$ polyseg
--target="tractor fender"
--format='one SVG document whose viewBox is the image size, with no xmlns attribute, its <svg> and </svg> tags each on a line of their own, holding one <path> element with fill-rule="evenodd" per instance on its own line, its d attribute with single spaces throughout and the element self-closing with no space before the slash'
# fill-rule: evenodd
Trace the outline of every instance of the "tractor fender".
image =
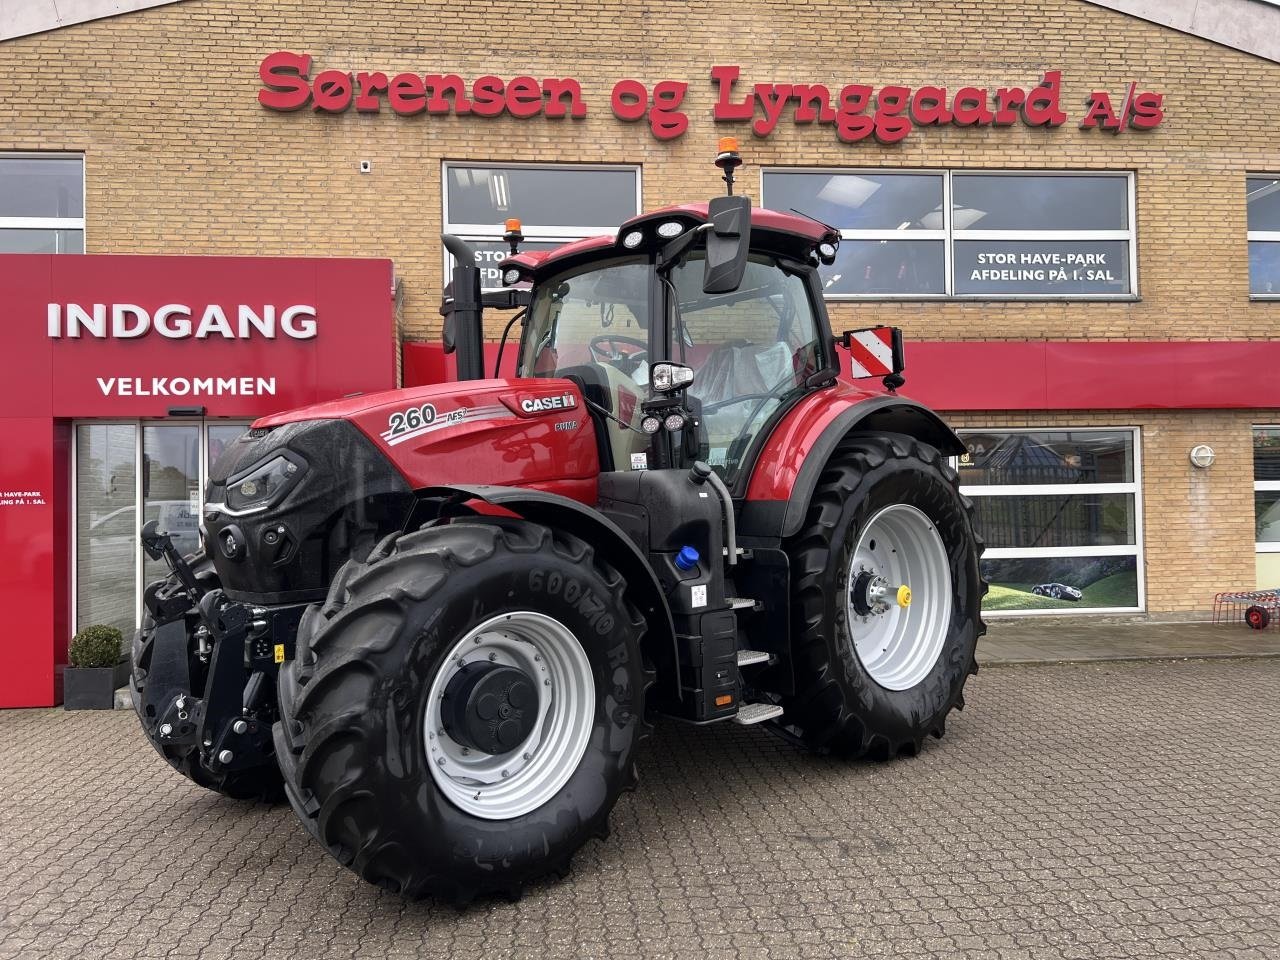
<svg viewBox="0 0 1280 960">
<path fill-rule="evenodd" d="M 835 388 L 835 395 L 820 390 L 801 401 L 774 428 L 758 456 L 738 523 L 739 536 L 774 541 L 795 535 L 801 528 L 812 496 L 822 472 L 839 443 L 852 433 L 893 433 L 908 435 L 937 448 L 944 456 L 957 456 L 965 452 L 964 444 L 936 412 L 918 402 L 896 395 L 868 394 L 841 384 Z"/>
<path fill-rule="evenodd" d="M 418 496 L 424 500 L 443 498 L 478 500 L 499 507 L 529 521 L 566 532 L 588 543 L 601 552 L 626 580 L 632 600 L 645 618 L 647 628 L 641 647 L 658 672 L 657 682 L 668 688 L 662 692 L 680 700 L 682 691 L 677 643 L 672 615 L 659 581 L 643 553 L 619 527 L 597 510 L 564 496 L 544 491 L 509 486 L 456 484 L 430 487 L 419 491 Z"/>
</svg>

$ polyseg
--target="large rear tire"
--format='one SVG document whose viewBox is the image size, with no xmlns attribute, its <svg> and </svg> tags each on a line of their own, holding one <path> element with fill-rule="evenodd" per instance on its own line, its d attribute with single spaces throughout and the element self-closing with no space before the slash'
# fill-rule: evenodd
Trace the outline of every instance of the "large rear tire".
<svg viewBox="0 0 1280 960">
<path fill-rule="evenodd" d="M 947 714 L 963 705 L 963 688 L 969 675 L 976 672 L 975 643 L 985 631 L 980 608 L 987 587 L 978 570 L 982 544 L 973 529 L 971 504 L 959 493 L 957 475 L 933 447 L 901 434 L 852 436 L 838 448 L 822 474 L 808 509 L 805 528 L 787 545 L 792 565 L 793 645 L 797 695 L 785 699 L 784 728 L 816 752 L 881 759 L 917 754 L 926 736 L 943 737 Z"/>
<path fill-rule="evenodd" d="M 336 859 L 368 881 L 412 897 L 433 895 L 462 904 L 481 894 L 516 895 L 525 884 L 549 872 L 564 873 L 577 849 L 591 836 L 606 836 L 608 816 L 620 792 L 635 783 L 635 748 L 650 730 L 644 719 L 645 690 L 653 678 L 640 653 L 644 619 L 626 598 L 623 578 L 590 545 L 573 537 L 522 521 L 474 519 L 386 538 L 363 563 L 351 561 L 338 573 L 325 604 L 310 607 L 299 626 L 295 659 L 283 666 L 279 686 L 281 718 L 274 731 L 288 798 L 303 823 Z M 476 683 L 493 681 L 488 701 Z M 479 704 L 470 714 L 456 705 Z"/>
<path fill-rule="evenodd" d="M 133 705 L 147 739 L 161 756 L 185 777 L 200 786 L 233 799 L 279 802 L 283 795 L 279 770 L 273 759 L 261 765 L 230 770 L 212 769 L 204 763 L 201 751 L 197 745 L 178 745 L 160 740 L 152 729 L 155 721 L 143 715 L 143 693 L 150 664 L 156 623 L 149 613 L 144 615 L 142 626 L 135 633 L 131 647 L 130 693 Z M 187 558 L 198 579 L 206 589 L 217 589 L 221 584 L 211 562 L 202 552 Z M 199 660 L 191 642 L 188 666 L 196 695 L 203 691 L 207 665 Z M 185 614 L 188 642 L 198 620 L 194 606 Z M 177 578 L 171 574 L 165 586 L 176 586 Z"/>
</svg>

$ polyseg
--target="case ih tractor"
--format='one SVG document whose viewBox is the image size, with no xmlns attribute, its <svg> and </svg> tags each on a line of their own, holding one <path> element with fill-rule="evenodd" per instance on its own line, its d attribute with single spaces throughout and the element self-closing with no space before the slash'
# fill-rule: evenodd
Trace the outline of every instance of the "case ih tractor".
<svg viewBox="0 0 1280 960">
<path fill-rule="evenodd" d="M 801 747 L 839 757 L 885 759 L 918 752 L 926 736 L 940 737 L 975 663 L 983 585 L 970 509 L 946 460 L 964 448 L 935 413 L 900 395 L 901 338 L 884 328 L 845 334 L 858 372 L 885 376 L 888 390 L 865 391 L 843 382 L 816 268 L 835 257 L 839 233 L 813 219 L 759 209 L 732 193 L 736 148 L 720 145 L 728 195 L 635 217 L 616 232 L 543 252 L 518 252 L 519 226 L 510 222 L 502 291 L 482 293 L 473 252 L 457 238 L 444 238 L 457 263 L 446 308 L 446 348 L 455 351 L 459 381 L 330 402 L 261 419 L 214 464 L 206 493 L 201 552 L 183 557 L 153 522 L 143 529 L 144 549 L 169 560 L 174 574 L 147 589 L 145 622 L 134 640 L 132 693 L 146 735 L 168 762 L 196 783 L 237 799 L 284 794 L 308 830 L 334 857 L 369 881 L 406 894 L 465 902 L 480 894 L 512 895 L 546 872 L 562 873 L 585 840 L 603 836 L 619 793 L 635 785 L 637 749 L 658 714 L 689 723 L 762 724 Z M 521 308 L 516 377 L 483 378 L 481 317 L 484 306 Z"/>
</svg>

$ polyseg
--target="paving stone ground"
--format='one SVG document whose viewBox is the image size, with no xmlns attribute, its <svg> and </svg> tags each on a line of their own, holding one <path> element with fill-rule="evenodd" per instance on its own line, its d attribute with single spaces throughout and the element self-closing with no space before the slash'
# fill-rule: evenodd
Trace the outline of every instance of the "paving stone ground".
<svg viewBox="0 0 1280 960">
<path fill-rule="evenodd" d="M 1280 659 L 989 667 L 971 681 L 968 707 L 920 757 L 877 766 L 808 757 L 757 729 L 661 725 L 643 756 L 641 787 L 615 808 L 611 840 L 588 843 L 567 880 L 538 884 L 519 902 L 485 901 L 463 912 L 431 902 L 411 903 L 365 885 L 330 859 L 284 808 L 227 801 L 183 781 L 154 754 L 126 712 L 0 711 L 0 960 L 20 958 L 486 958 L 835 958 L 1280 957 Z"/>
</svg>

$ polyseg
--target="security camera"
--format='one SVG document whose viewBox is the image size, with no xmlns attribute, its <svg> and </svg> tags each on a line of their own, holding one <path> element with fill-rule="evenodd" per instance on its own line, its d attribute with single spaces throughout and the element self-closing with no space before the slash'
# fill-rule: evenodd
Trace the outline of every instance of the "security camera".
<svg viewBox="0 0 1280 960">
<path fill-rule="evenodd" d="M 370 160 L 361 160 L 359 163 L 359 171 L 362 173 L 370 173 L 372 164 Z"/>
</svg>

